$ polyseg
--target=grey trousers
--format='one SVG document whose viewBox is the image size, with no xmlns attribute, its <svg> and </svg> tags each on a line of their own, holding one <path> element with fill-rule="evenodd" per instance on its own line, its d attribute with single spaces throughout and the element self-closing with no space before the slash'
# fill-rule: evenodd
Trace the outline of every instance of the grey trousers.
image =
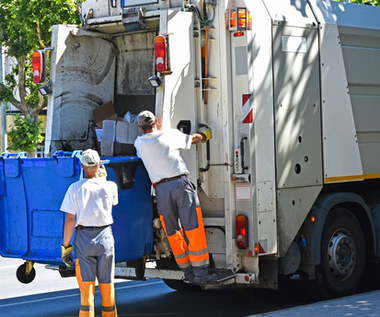
<svg viewBox="0 0 380 317">
<path fill-rule="evenodd" d="M 112 283 L 114 280 L 114 260 L 115 256 L 114 245 L 114 239 L 111 226 L 95 229 L 89 228 L 84 228 L 75 232 L 74 245 L 74 250 L 76 258 L 79 259 L 80 268 L 83 281 L 95 281 L 96 277 L 99 283 Z"/>
</svg>

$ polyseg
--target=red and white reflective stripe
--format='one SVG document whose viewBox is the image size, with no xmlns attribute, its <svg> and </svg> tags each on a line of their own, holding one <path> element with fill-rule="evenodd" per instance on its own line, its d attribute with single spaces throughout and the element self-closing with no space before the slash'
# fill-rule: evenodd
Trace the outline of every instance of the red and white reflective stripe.
<svg viewBox="0 0 380 317">
<path fill-rule="evenodd" d="M 259 253 L 260 254 L 265 254 L 266 252 L 260 242 L 258 243 Z"/>
<path fill-rule="evenodd" d="M 243 94 L 242 97 L 242 107 L 243 105 L 242 111 L 243 123 L 253 123 L 253 94 Z"/>
<path fill-rule="evenodd" d="M 255 255 L 264 254 L 266 253 L 267 245 L 267 241 L 265 238 L 264 240 L 260 240 L 260 241 L 255 243 Z"/>
</svg>

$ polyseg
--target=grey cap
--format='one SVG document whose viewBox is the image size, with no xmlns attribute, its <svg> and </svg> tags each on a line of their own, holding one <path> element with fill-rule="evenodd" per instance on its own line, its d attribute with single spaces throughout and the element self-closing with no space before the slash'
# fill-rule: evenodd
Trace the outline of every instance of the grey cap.
<svg viewBox="0 0 380 317">
<path fill-rule="evenodd" d="M 155 124 L 155 115 L 151 112 L 147 110 L 144 110 L 138 114 L 137 119 L 138 125 L 143 128 L 146 127 L 153 127 Z"/>
<path fill-rule="evenodd" d="M 82 154 L 82 158 L 81 161 L 83 165 L 89 167 L 98 166 L 100 161 L 100 158 L 98 152 L 94 150 L 90 149 L 87 149 L 89 150 L 85 150 Z"/>
</svg>

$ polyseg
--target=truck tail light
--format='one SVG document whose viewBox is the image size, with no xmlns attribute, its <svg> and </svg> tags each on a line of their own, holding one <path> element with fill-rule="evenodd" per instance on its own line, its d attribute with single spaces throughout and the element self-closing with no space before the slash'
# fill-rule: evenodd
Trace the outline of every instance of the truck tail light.
<svg viewBox="0 0 380 317">
<path fill-rule="evenodd" d="M 241 30 L 239 31 L 250 30 L 252 29 L 252 18 L 250 13 L 246 8 L 239 7 L 232 9 L 228 9 L 226 13 L 226 25 L 229 30 L 232 31 Z"/>
<path fill-rule="evenodd" d="M 155 55 L 156 71 L 159 72 L 163 72 L 167 71 L 167 44 L 166 37 L 162 35 L 160 35 L 155 37 L 154 45 L 155 51 Z"/>
<path fill-rule="evenodd" d="M 246 249 L 248 245 L 248 234 L 247 230 L 248 226 L 248 220 L 246 216 L 244 215 L 238 215 L 236 218 L 236 229 L 237 245 L 238 249 Z"/>
<path fill-rule="evenodd" d="M 37 50 L 33 52 L 32 57 L 33 80 L 34 83 L 42 83 L 44 80 L 44 52 L 41 50 Z"/>
</svg>

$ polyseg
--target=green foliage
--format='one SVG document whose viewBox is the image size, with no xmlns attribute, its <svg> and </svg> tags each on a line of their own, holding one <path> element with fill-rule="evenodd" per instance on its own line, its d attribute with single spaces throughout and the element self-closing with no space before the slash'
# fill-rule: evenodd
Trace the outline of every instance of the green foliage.
<svg viewBox="0 0 380 317">
<path fill-rule="evenodd" d="M 0 9 L 0 40 L 6 48 L 8 46 L 8 55 L 13 56 L 17 56 L 26 55 L 32 51 L 40 47 L 39 40 L 37 34 L 39 33 L 42 40 L 47 46 L 50 41 L 50 34 L 52 25 L 63 23 L 79 23 L 79 17 L 77 13 L 75 0 L 1 0 Z"/>
<path fill-rule="evenodd" d="M 0 82 L 0 101 L 12 102 L 18 108 L 25 113 L 28 113 L 23 106 L 17 104 L 14 97 L 17 89 L 24 91 L 23 95 L 25 100 L 18 100 L 28 107 L 37 108 L 38 102 L 38 85 L 34 84 L 32 78 L 31 55 L 34 50 L 49 46 L 51 39 L 51 27 L 55 24 L 79 24 L 80 22 L 77 7 L 83 0 L 0 0 L 0 43 L 6 50 L 5 54 L 16 58 L 18 63 L 13 69 L 11 73 L 6 76 L 2 85 Z M 21 60 L 25 61 L 22 72 L 18 68 L 22 65 Z M 20 81 L 19 74 L 23 75 Z"/>
<path fill-rule="evenodd" d="M 10 139 L 10 146 L 6 149 L 17 151 L 25 151 L 29 152 L 37 148 L 38 148 L 38 144 L 42 142 L 44 138 L 41 134 L 43 131 L 42 120 L 34 121 L 29 117 L 19 116 L 21 115 L 16 115 L 16 119 L 12 128 L 8 131 L 8 135 Z"/>
<path fill-rule="evenodd" d="M 380 6 L 380 0 L 350 0 L 351 3 L 363 4 L 376 6 Z M 335 0 L 341 2 L 345 2 L 345 0 Z"/>
</svg>

